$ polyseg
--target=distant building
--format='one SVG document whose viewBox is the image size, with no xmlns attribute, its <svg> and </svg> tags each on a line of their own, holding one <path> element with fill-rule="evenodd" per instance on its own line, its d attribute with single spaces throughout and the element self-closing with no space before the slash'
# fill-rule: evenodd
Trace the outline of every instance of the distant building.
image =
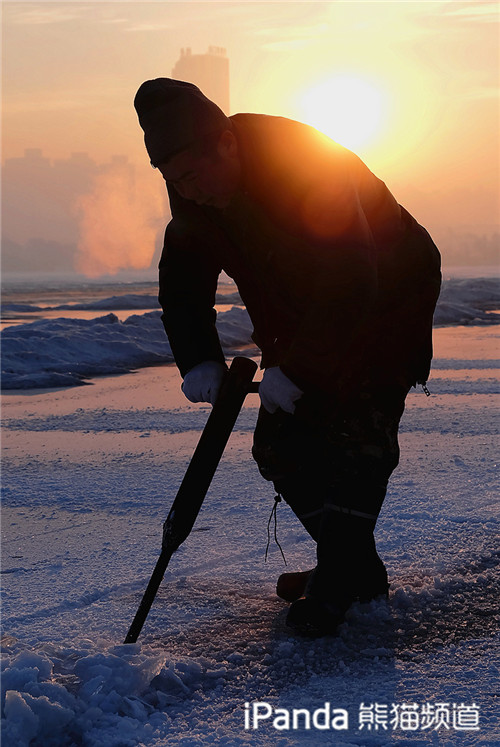
<svg viewBox="0 0 500 747">
<path fill-rule="evenodd" d="M 195 84 L 227 114 L 230 114 L 229 75 L 229 62 L 225 48 L 210 46 L 206 54 L 192 54 L 191 48 L 181 49 L 181 55 L 172 71 L 172 78 L 187 81 Z"/>
</svg>

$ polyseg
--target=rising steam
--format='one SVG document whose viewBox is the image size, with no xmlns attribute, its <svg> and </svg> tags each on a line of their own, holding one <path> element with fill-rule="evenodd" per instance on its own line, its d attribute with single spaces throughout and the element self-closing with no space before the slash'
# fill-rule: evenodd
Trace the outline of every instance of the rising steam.
<svg viewBox="0 0 500 747">
<path fill-rule="evenodd" d="M 75 262 L 77 271 L 94 278 L 106 274 L 114 274 L 121 270 L 141 270 L 149 268 L 155 251 L 155 242 L 159 231 L 165 223 L 168 209 L 165 194 L 159 181 L 152 172 L 139 172 L 124 159 L 116 157 L 110 165 L 105 165 L 95 178 L 92 192 L 79 197 L 76 206 L 79 222 L 79 232 L 78 251 Z"/>
</svg>

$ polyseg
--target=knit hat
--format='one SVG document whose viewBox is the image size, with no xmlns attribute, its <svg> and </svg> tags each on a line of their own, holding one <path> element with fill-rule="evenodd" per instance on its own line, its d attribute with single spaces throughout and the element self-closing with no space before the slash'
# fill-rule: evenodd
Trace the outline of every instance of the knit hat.
<svg viewBox="0 0 500 747">
<path fill-rule="evenodd" d="M 205 137 L 231 128 L 231 122 L 217 105 L 211 101 L 192 83 L 165 78 L 159 78 L 143 82 L 136 94 L 134 103 L 144 135 L 146 148 L 153 166 L 166 162 L 174 155 L 198 142 Z"/>
</svg>

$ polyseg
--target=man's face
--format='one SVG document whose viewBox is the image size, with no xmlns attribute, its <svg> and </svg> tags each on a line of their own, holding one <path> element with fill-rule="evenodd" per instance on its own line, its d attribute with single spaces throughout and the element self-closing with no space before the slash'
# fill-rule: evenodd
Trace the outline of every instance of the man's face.
<svg viewBox="0 0 500 747">
<path fill-rule="evenodd" d="M 222 134 L 217 146 L 213 153 L 201 156 L 188 150 L 177 154 L 166 163 L 160 164 L 158 168 L 168 185 L 172 185 L 181 196 L 200 205 L 206 205 L 220 209 L 226 208 L 239 185 L 241 172 L 237 151 L 237 143 L 232 133 L 228 131 Z"/>
</svg>

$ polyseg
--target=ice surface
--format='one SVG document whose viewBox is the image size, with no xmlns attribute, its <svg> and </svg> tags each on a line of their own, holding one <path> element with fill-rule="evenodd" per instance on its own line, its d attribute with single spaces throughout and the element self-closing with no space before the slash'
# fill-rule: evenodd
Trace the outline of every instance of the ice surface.
<svg viewBox="0 0 500 747">
<path fill-rule="evenodd" d="M 401 428 L 402 460 L 393 477 L 377 528 L 378 549 L 390 570 L 390 601 L 353 606 L 337 637 L 310 640 L 293 637 L 284 624 L 287 606 L 274 596 L 275 579 L 285 569 L 275 546 L 265 564 L 266 526 L 273 501 L 273 487 L 262 480 L 250 457 L 251 437 L 257 413 L 258 395 L 249 395 L 192 533 L 172 559 L 137 645 L 121 645 L 159 554 L 162 526 L 210 408 L 185 403 L 179 389 L 180 380 L 174 366 L 144 368 L 133 374 L 95 379 L 94 386 L 25 393 L 12 391 L 3 396 L 3 632 L 2 723 L 4 747 L 133 747 L 196 746 L 383 745 L 500 745 L 497 699 L 499 680 L 497 605 L 499 596 L 498 425 L 495 327 L 486 325 L 436 329 L 435 338 L 436 367 L 429 382 L 432 396 L 411 392 Z M 477 704 L 480 731 L 433 730 L 358 730 L 359 705 L 415 703 Z M 244 703 L 266 701 L 274 708 L 319 708 L 326 701 L 349 712 L 349 731 L 276 731 L 269 723 L 252 732 L 244 729 Z M 291 570 L 310 568 L 314 562 L 314 547 L 284 504 L 278 508 L 278 536 Z"/>
<path fill-rule="evenodd" d="M 2 389 L 44 388 L 79 385 L 96 376 L 124 373 L 137 368 L 173 361 L 173 357 L 161 323 L 159 310 L 131 316 L 122 322 L 112 313 L 91 320 L 70 318 L 46 319 L 7 328 L 2 333 Z M 492 311 L 500 308 L 500 284 L 496 278 L 478 279 L 450 279 L 445 282 L 435 315 L 435 325 L 485 325 L 500 323 L 500 315 Z M 225 353 L 231 355 L 252 344 L 251 338 L 252 326 L 245 309 L 235 305 L 231 310 L 219 313 L 217 325 Z M 148 303 L 158 305 L 154 296 L 128 294 L 84 303 L 63 304 L 49 309 L 105 309 L 147 308 Z M 225 304 L 237 304 L 240 300 L 236 293 L 219 294 L 218 301 Z M 10 313 L 27 310 L 25 305 L 9 304 Z M 32 305 L 31 310 L 48 311 Z"/>
</svg>

